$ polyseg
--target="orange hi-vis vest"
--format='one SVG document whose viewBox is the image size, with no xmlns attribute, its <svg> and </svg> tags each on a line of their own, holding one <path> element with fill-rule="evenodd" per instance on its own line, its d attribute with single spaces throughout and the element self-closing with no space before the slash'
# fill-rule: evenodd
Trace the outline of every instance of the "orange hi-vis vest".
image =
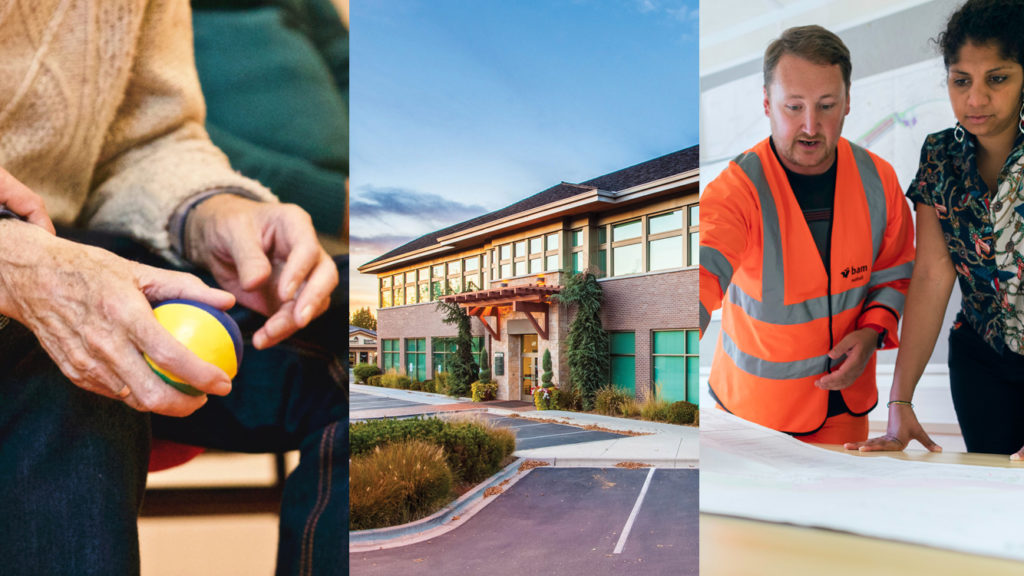
<svg viewBox="0 0 1024 576">
<path fill-rule="evenodd" d="M 737 158 L 706 188 L 701 197 L 700 260 L 700 320 L 702 336 L 713 311 L 722 307 L 722 323 L 709 381 L 712 394 L 723 408 L 747 420 L 789 433 L 804 434 L 818 430 L 827 418 L 828 393 L 813 383 L 836 368 L 826 353 L 852 331 L 870 325 L 886 328 L 885 348 L 897 346 L 897 326 L 912 270 L 914 254 L 912 217 L 892 167 L 874 154 L 841 138 L 838 143 L 836 187 L 829 245 L 831 270 L 826 269 L 783 168 L 767 139 Z M 874 355 L 855 382 L 841 392 L 849 410 L 856 415 L 867 414 L 877 403 Z"/>
</svg>

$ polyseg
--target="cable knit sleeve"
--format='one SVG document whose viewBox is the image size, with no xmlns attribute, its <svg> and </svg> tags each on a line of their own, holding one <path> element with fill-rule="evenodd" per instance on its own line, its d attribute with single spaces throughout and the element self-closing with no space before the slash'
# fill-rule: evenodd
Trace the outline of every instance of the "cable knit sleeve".
<svg viewBox="0 0 1024 576">
<path fill-rule="evenodd" d="M 126 234 L 139 240 L 168 258 L 177 259 L 171 248 L 168 225 L 175 210 L 194 196 L 213 189 L 228 188 L 265 201 L 277 200 L 264 186 L 233 171 L 225 155 L 212 144 L 203 126 L 205 109 L 194 62 L 190 10 L 188 3 L 182 0 L 159 0 L 148 3 L 137 40 L 130 80 L 116 116 L 107 133 L 92 184 L 92 192 L 79 221 L 86 226 Z"/>
</svg>

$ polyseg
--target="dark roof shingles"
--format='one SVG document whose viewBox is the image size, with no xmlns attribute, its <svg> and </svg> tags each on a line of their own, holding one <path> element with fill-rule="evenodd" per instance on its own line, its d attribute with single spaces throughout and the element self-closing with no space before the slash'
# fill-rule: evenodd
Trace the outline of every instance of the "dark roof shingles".
<svg viewBox="0 0 1024 576">
<path fill-rule="evenodd" d="M 422 236 L 398 247 L 370 261 L 366 265 L 389 259 L 404 254 L 436 245 L 439 238 L 565 199 L 596 189 L 616 192 L 694 169 L 699 166 L 699 153 L 698 146 L 695 146 L 672 153 L 577 184 L 563 182 L 506 207 Z"/>
</svg>

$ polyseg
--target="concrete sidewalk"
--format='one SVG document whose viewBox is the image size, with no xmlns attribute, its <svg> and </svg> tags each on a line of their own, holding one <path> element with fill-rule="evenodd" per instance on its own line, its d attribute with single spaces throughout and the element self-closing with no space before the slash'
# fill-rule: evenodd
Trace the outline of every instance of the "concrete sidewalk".
<svg viewBox="0 0 1024 576">
<path fill-rule="evenodd" d="M 613 467 L 617 465 L 643 464 L 661 468 L 699 468 L 699 429 L 695 426 L 685 426 L 566 411 L 526 411 L 472 402 L 467 399 L 455 399 L 439 394 L 383 388 L 352 383 L 351 390 L 371 395 L 393 398 L 427 405 L 378 410 L 365 410 L 351 413 L 352 419 L 362 419 L 457 412 L 480 411 L 503 416 L 512 416 L 589 428 L 631 433 L 640 436 L 624 436 L 616 439 L 516 451 L 515 456 L 528 459 L 543 460 L 560 467 Z"/>
</svg>

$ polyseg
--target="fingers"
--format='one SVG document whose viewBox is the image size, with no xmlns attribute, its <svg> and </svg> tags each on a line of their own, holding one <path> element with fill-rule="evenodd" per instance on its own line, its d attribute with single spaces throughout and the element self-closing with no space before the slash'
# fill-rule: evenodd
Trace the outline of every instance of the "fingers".
<svg viewBox="0 0 1024 576">
<path fill-rule="evenodd" d="M 230 244 L 229 248 L 237 273 L 240 285 L 243 290 L 250 291 L 255 290 L 269 278 L 273 270 L 271 263 L 257 241 L 259 235 L 255 232 L 250 236 L 236 236 L 234 241 Z"/>
<path fill-rule="evenodd" d="M 318 246 L 319 259 L 315 268 L 309 276 L 296 301 L 294 320 L 299 327 L 305 327 L 312 319 L 326 311 L 330 303 L 330 295 L 338 283 L 339 279 L 337 267 L 327 254 Z"/>
<path fill-rule="evenodd" d="M 4 204 L 11 211 L 23 217 L 29 222 L 38 226 L 55 235 L 55 230 L 46 210 L 44 200 L 5 170 L 0 167 L 0 204 Z"/>
<path fill-rule="evenodd" d="M 143 265 L 136 265 L 135 275 L 138 280 L 140 288 L 150 302 L 158 302 L 173 299 L 186 299 L 198 301 L 221 310 L 227 310 L 235 304 L 235 296 L 229 292 L 211 287 L 195 276 L 187 273 L 164 270 Z"/>
<path fill-rule="evenodd" d="M 874 438 L 865 441 L 845 443 L 844 448 L 848 450 L 857 450 L 862 452 L 883 451 L 899 451 L 904 449 L 905 443 L 895 436 L 887 435 Z"/>
<path fill-rule="evenodd" d="M 1015 461 L 1024 461 L 1024 447 L 1023 447 L 1015 453 L 1010 455 L 1010 460 Z"/>
<path fill-rule="evenodd" d="M 162 369 L 166 375 L 170 375 L 201 392 L 223 396 L 231 391 L 231 381 L 227 374 L 219 368 L 203 360 L 174 338 L 154 317 L 151 321 L 140 321 L 135 332 L 137 346 L 151 361 Z"/>
<path fill-rule="evenodd" d="M 252 341 L 255 349 L 264 349 L 273 346 L 287 338 L 299 329 L 294 319 L 295 301 L 290 301 L 283 304 L 277 312 L 270 316 L 263 326 L 254 333 Z"/>
</svg>

